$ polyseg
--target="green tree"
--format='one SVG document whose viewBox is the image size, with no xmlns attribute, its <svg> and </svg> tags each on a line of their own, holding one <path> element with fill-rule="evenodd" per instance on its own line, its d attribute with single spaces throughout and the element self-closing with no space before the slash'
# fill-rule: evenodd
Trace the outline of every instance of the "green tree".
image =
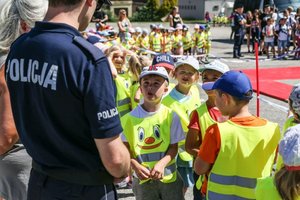
<svg viewBox="0 0 300 200">
<path fill-rule="evenodd" d="M 160 6 L 159 7 L 160 1 L 161 0 L 148 0 L 147 4 L 141 8 L 135 13 L 133 15 L 132 20 L 135 21 L 159 21 L 161 15 L 158 15 L 159 10 Z"/>
<path fill-rule="evenodd" d="M 167 15 L 169 12 L 170 14 L 171 9 L 175 6 L 177 6 L 178 0 L 163 0 L 163 1 L 159 9 L 159 13 L 160 17 Z"/>
</svg>

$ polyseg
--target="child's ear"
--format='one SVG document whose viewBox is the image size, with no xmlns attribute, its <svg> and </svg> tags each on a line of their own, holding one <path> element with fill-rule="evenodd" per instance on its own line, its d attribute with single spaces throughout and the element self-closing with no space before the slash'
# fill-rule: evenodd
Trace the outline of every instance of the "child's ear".
<svg viewBox="0 0 300 200">
<path fill-rule="evenodd" d="M 21 19 L 20 21 L 20 25 L 21 27 L 22 33 L 25 33 L 29 31 L 30 29 L 26 22 L 25 21 Z"/>
<path fill-rule="evenodd" d="M 164 90 L 165 95 L 167 93 L 169 89 L 168 84 L 166 84 L 166 86 Z"/>
</svg>

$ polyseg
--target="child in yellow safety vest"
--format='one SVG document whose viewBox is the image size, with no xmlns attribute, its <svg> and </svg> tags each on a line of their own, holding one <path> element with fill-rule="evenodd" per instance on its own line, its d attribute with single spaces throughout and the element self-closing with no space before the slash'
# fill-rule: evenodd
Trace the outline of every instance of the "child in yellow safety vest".
<svg viewBox="0 0 300 200">
<path fill-rule="evenodd" d="M 164 53 L 171 53 L 172 48 L 172 44 L 171 37 L 169 35 L 168 29 L 163 29 L 161 30 L 162 34 L 161 40 L 162 50 L 161 52 Z"/>
<path fill-rule="evenodd" d="M 289 97 L 289 109 L 292 114 L 293 115 L 289 116 L 287 120 L 285 121 L 282 132 L 284 133 L 288 128 L 294 126 L 298 124 L 300 124 L 300 84 L 297 84 L 293 86 L 293 87 Z M 276 171 L 278 171 L 282 168 L 283 162 L 282 158 L 279 154 L 277 161 L 276 167 Z"/>
<path fill-rule="evenodd" d="M 206 24 L 205 27 L 204 33 L 203 31 L 205 41 L 204 45 L 205 53 L 205 61 L 208 61 L 208 57 L 210 53 L 212 40 L 211 36 L 210 25 L 208 24 Z"/>
<path fill-rule="evenodd" d="M 156 26 L 156 28 L 154 34 L 153 34 L 151 39 L 152 45 L 151 43 L 152 48 L 152 52 L 153 51 L 157 53 L 161 53 L 162 49 L 162 35 L 161 31 L 162 27 L 163 26 L 160 25 Z"/>
<path fill-rule="evenodd" d="M 127 73 L 126 64 L 126 54 L 122 47 L 117 45 L 111 47 L 107 50 L 107 54 L 112 68 L 112 72 L 116 86 L 117 89 L 116 100 L 117 107 L 119 114 L 120 117 L 124 116 L 126 113 L 130 112 L 131 108 L 130 97 L 130 93 L 129 89 L 131 85 L 131 82 L 129 74 Z"/>
<path fill-rule="evenodd" d="M 229 67 L 225 64 L 217 60 L 205 65 L 200 69 L 202 80 L 204 90 L 208 97 L 205 103 L 202 104 L 196 109 L 191 113 L 190 122 L 188 126 L 188 131 L 186 139 L 185 148 L 187 152 L 195 158 L 196 158 L 199 152 L 199 148 L 204 138 L 206 129 L 211 125 L 217 122 L 225 120 L 220 111 L 215 104 L 215 95 L 214 91 L 206 89 L 205 85 L 215 81 L 224 73 L 229 71 Z M 194 200 L 202 200 L 203 196 L 205 196 L 207 187 L 207 176 L 200 177 L 194 173 L 195 185 L 193 189 Z"/>
<path fill-rule="evenodd" d="M 196 52 L 197 46 L 197 39 L 199 36 L 199 24 L 195 24 L 194 27 L 194 31 L 192 35 L 192 54 L 195 55 L 197 51 Z"/>
<path fill-rule="evenodd" d="M 199 25 L 199 34 L 197 34 L 196 41 L 196 53 L 197 55 L 201 55 L 205 53 L 204 47 L 205 45 L 205 37 L 204 33 L 205 27 L 203 25 Z"/>
<path fill-rule="evenodd" d="M 189 31 L 189 29 L 187 25 L 183 25 L 182 39 L 183 45 L 183 54 L 186 55 L 191 55 L 192 51 L 192 37 Z"/>
<path fill-rule="evenodd" d="M 185 133 L 186 134 L 188 130 L 189 118 L 190 113 L 195 109 L 201 104 L 199 93 L 192 90 L 192 86 L 198 81 L 199 77 L 199 64 L 197 60 L 193 57 L 190 56 L 177 60 L 174 75 L 175 78 L 178 82 L 176 86 L 171 91 L 168 95 L 163 98 L 162 104 L 172 109 L 179 115 L 182 126 Z M 177 167 L 178 171 L 183 179 L 184 183 L 183 191 L 185 193 L 188 187 L 192 187 L 194 185 L 193 172 L 193 157 L 185 151 L 185 139 L 179 142 L 179 148 L 177 160 Z"/>
<path fill-rule="evenodd" d="M 173 49 L 173 53 L 176 55 L 183 55 L 183 50 L 182 33 L 182 28 L 183 30 L 182 24 L 177 24 L 176 31 L 175 29 L 174 36 Z"/>
<path fill-rule="evenodd" d="M 224 122 L 211 125 L 207 130 L 194 165 L 195 172 L 200 175 L 205 174 L 209 172 L 206 199 L 255 199 L 255 186 L 257 178 L 270 176 L 276 155 L 276 150 L 280 137 L 280 129 L 278 124 L 266 120 L 252 115 L 249 111 L 248 106 L 252 97 L 253 91 L 251 83 L 248 77 L 240 71 L 232 71 L 225 72 L 216 82 L 205 86 L 215 90 L 216 96 L 215 102 L 223 116 L 228 116 L 228 120 Z"/>
<path fill-rule="evenodd" d="M 142 29 L 142 33 L 139 39 L 140 41 L 139 40 L 140 47 L 139 45 L 140 49 L 140 52 L 143 54 L 145 54 L 144 52 L 146 51 L 144 50 L 149 50 L 150 48 L 149 38 L 148 34 L 148 30 L 146 29 Z"/>
<path fill-rule="evenodd" d="M 132 85 L 130 86 L 131 104 L 132 109 L 134 109 L 139 104 L 142 97 L 140 89 L 139 81 L 139 76 L 143 68 L 151 65 L 151 61 L 147 56 L 143 56 L 133 55 L 129 58 L 128 63 L 128 72 L 131 73 L 131 77 Z"/>
<path fill-rule="evenodd" d="M 167 200 L 183 200 L 184 198 L 182 189 L 183 185 L 182 179 L 177 174 L 176 163 L 175 159 L 178 149 L 178 142 L 184 139 L 184 135 L 179 116 L 172 110 L 161 104 L 161 99 L 168 89 L 168 84 L 169 80 L 167 71 L 162 67 L 149 66 L 144 68 L 139 77 L 141 91 L 144 97 L 144 102 L 122 118 L 123 133 L 122 138 L 125 144 L 128 148 L 131 154 L 131 165 L 134 172 L 133 177 L 133 191 L 137 200 L 152 200 L 156 199 Z"/>
<path fill-rule="evenodd" d="M 270 199 L 275 200 L 300 200 L 300 124 L 294 126 L 287 129 L 282 140 L 280 141 L 279 148 L 279 154 L 282 156 L 284 165 L 281 168 L 275 175 L 274 177 L 268 177 L 257 180 L 255 195 L 255 199 L 260 200 Z"/>
</svg>

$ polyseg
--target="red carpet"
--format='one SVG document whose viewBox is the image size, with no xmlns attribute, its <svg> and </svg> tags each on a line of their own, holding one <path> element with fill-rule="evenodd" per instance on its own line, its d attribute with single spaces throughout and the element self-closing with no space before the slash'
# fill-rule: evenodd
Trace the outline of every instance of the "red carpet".
<svg viewBox="0 0 300 200">
<path fill-rule="evenodd" d="M 300 66 L 296 66 L 298 67 L 292 67 L 272 68 L 268 68 L 260 69 L 259 72 L 259 85 L 260 93 L 280 100 L 286 101 L 288 98 L 292 88 L 293 84 L 300 83 Z M 254 90 L 255 91 L 257 90 L 256 85 L 256 70 L 254 69 L 247 69 L 245 70 L 240 70 L 242 71 L 249 76 L 250 79 Z M 290 82 L 290 84 L 286 83 L 282 81 Z"/>
</svg>

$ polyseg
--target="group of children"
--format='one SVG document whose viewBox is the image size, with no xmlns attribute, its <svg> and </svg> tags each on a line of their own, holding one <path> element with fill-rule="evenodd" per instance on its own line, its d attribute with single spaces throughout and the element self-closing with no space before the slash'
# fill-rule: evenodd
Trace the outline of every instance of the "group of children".
<svg viewBox="0 0 300 200">
<path fill-rule="evenodd" d="M 279 181 L 265 181 L 272 173 L 272 167 L 276 161 L 277 149 L 281 137 L 279 125 L 252 115 L 248 110 L 248 106 L 253 94 L 251 83 L 247 76 L 243 72 L 230 70 L 227 65 L 217 60 L 200 67 L 198 60 L 191 56 L 183 56 L 176 61 L 168 54 L 156 54 L 151 61 L 147 56 L 133 54 L 128 57 L 128 51 L 123 47 L 116 45 L 109 48 L 106 52 L 111 64 L 113 74 L 117 89 L 117 105 L 123 128 L 122 138 L 131 155 L 132 174 L 129 174 L 130 179 L 136 199 L 148 200 L 184 199 L 184 195 L 188 187 L 194 187 L 194 199 L 266 199 L 259 188 L 255 189 L 256 185 L 271 190 L 273 195 L 283 199 L 295 200 L 300 195 L 299 180 L 294 178 L 295 174 L 299 177 L 300 162 L 299 130 L 292 131 L 295 136 L 291 138 L 284 138 L 279 147 L 279 151 L 282 156 L 283 164 L 279 166 L 279 173 L 295 173 L 290 177 L 281 176 Z M 294 117 L 288 119 L 290 127 L 299 122 L 300 98 L 292 92 L 290 103 Z M 208 98 L 205 102 L 201 102 L 198 82 L 202 78 L 202 88 L 206 93 Z M 297 184 L 286 187 L 283 186 L 293 178 Z M 294 156 L 295 163 L 287 163 L 286 159 L 293 159 L 289 156 Z M 296 148 L 298 154 L 292 155 Z M 300 92 L 300 86 L 295 91 Z M 298 98 L 296 102 L 294 96 Z"/>
<path fill-rule="evenodd" d="M 118 44 L 122 45 L 126 49 L 133 51 L 141 55 L 145 55 L 149 53 L 149 51 L 157 53 L 167 53 L 175 55 L 199 55 L 199 61 L 202 57 L 206 61 L 210 52 L 211 46 L 211 33 L 209 24 L 203 25 L 195 24 L 193 33 L 188 26 L 184 24 L 177 24 L 176 28 L 165 28 L 161 25 L 151 24 L 150 27 L 150 31 L 147 29 L 143 29 L 139 27 L 133 28 L 128 28 L 125 33 L 125 39 L 121 42 L 117 32 L 114 30 L 96 31 L 92 29 L 86 33 L 85 31 L 85 36 L 88 38 L 92 37 L 95 42 L 100 42 L 108 48 L 111 46 Z"/>
<path fill-rule="evenodd" d="M 288 46 L 290 42 L 291 32 L 291 27 L 287 22 L 287 18 L 284 16 L 280 18 L 279 22 L 276 26 L 273 18 L 268 18 L 267 20 L 267 24 L 262 30 L 262 32 L 264 36 L 264 46 L 266 51 L 267 57 L 268 58 L 270 58 L 269 49 L 271 49 L 273 56 L 273 58 L 276 58 L 275 47 L 275 40 L 277 40 L 277 47 L 278 59 L 286 59 L 285 55 L 289 53 L 288 50 Z M 294 59 L 300 59 L 300 23 L 297 23 L 295 28 L 294 35 L 297 46 L 294 56 Z"/>
</svg>

